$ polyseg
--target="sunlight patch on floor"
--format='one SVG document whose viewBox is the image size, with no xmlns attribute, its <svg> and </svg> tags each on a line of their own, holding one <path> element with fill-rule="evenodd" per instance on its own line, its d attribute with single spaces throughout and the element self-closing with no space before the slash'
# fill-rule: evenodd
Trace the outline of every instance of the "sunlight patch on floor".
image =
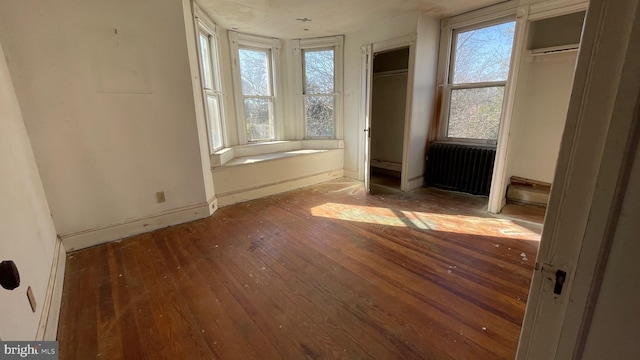
<svg viewBox="0 0 640 360">
<path fill-rule="evenodd" d="M 410 227 L 422 230 L 428 230 L 475 235 L 479 235 L 517 239 L 539 241 L 540 235 L 507 219 L 488 218 L 471 216 L 408 211 L 389 208 L 331 203 L 326 203 L 312 208 L 310 213 L 314 216 L 356 222 L 399 227 Z"/>
</svg>

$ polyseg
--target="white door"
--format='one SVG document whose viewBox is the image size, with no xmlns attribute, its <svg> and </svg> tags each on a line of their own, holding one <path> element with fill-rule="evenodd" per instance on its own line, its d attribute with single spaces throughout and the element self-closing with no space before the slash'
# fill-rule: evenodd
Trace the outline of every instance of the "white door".
<svg viewBox="0 0 640 360">
<path fill-rule="evenodd" d="M 529 297 L 517 356 L 519 360 L 592 358 L 587 346 L 589 334 L 615 334 L 616 329 L 598 328 L 598 323 L 592 321 L 598 299 L 609 294 L 602 285 L 607 262 L 616 263 L 618 259 L 609 260 L 609 249 L 616 245 L 616 230 L 640 131 L 638 116 L 640 89 L 637 76 L 640 72 L 640 48 L 636 45 L 640 34 L 640 0 L 621 1 L 615 0 L 591 0 L 583 32 L 569 108 L 554 180 Z M 617 328 L 630 325 L 637 330 L 640 326 L 628 316 Z M 619 344 L 627 350 L 636 345 L 631 341 Z M 566 272 L 560 279 L 563 286 L 558 287 L 558 270 Z M 637 241 L 637 235 L 626 234 L 627 240 Z M 627 309 L 632 313 L 638 306 L 634 304 Z"/>
<path fill-rule="evenodd" d="M 362 111 L 364 115 L 364 182 L 366 191 L 370 193 L 370 169 L 371 139 L 370 131 L 371 123 L 371 103 L 373 56 L 373 45 L 371 44 L 362 47 L 362 62 L 361 67 L 362 71 L 361 78 L 361 94 L 363 94 L 362 105 Z"/>
</svg>

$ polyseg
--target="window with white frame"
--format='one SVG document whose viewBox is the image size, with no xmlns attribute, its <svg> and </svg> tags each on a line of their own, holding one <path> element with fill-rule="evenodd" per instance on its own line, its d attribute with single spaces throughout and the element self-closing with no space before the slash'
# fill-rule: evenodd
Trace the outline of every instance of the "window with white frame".
<svg viewBox="0 0 640 360">
<path fill-rule="evenodd" d="M 300 55 L 302 74 L 302 104 L 305 134 L 304 138 L 336 138 L 337 129 L 340 116 L 339 108 L 341 101 L 340 97 L 342 82 L 342 37 L 324 38 L 300 40 Z"/>
<path fill-rule="evenodd" d="M 516 22 L 511 19 L 503 19 L 497 21 L 453 29 L 452 33 L 449 65 L 446 79 L 444 96 L 447 105 L 444 115 L 443 138 L 448 139 L 455 139 L 474 142 L 480 141 L 493 143 L 497 141 L 502 113 L 506 83 L 508 78 Z"/>
<path fill-rule="evenodd" d="M 335 118 L 334 114 L 335 104 L 335 53 L 334 49 L 303 50 L 304 75 L 304 104 L 306 137 L 334 137 L 335 133 Z"/>
<path fill-rule="evenodd" d="M 275 136 L 274 125 L 273 106 L 274 98 L 272 89 L 271 64 L 270 49 L 257 49 L 242 47 L 239 50 L 239 62 L 241 85 L 244 107 L 244 112 L 246 127 L 247 140 L 250 142 L 255 141 L 272 140 Z"/>
<path fill-rule="evenodd" d="M 230 32 L 229 34 L 231 44 L 234 73 L 234 80 L 236 95 L 236 109 L 238 121 L 239 138 L 241 143 L 248 143 L 274 140 L 278 138 L 276 128 L 276 99 L 275 72 L 277 57 L 277 49 L 276 44 L 277 40 Z"/>
<path fill-rule="evenodd" d="M 221 83 L 219 64 L 219 58 L 215 26 L 209 19 L 201 13 L 197 13 L 198 27 L 198 39 L 199 57 L 206 118 L 207 118 L 208 134 L 210 146 L 210 154 L 224 147 L 223 123 L 224 119 L 223 104 L 223 95 Z"/>
</svg>

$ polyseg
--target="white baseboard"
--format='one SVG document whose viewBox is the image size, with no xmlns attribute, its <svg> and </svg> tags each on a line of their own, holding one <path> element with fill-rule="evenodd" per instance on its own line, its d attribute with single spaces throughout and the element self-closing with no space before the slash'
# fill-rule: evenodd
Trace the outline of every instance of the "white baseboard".
<svg viewBox="0 0 640 360">
<path fill-rule="evenodd" d="M 211 198 L 208 202 L 175 209 L 169 211 L 140 218 L 122 221 L 102 227 L 66 234 L 59 235 L 63 242 L 65 248 L 69 252 L 78 250 L 139 234 L 174 225 L 208 217 L 217 209 L 218 204 L 215 198 Z"/>
<path fill-rule="evenodd" d="M 400 172 L 402 171 L 402 163 L 398 163 L 394 162 L 386 161 L 372 159 L 370 163 L 370 167 L 374 167 L 382 169 Z"/>
<path fill-rule="evenodd" d="M 357 170 L 345 169 L 343 170 L 344 176 L 344 177 L 348 178 L 362 181 L 364 179 L 359 178 L 359 174 Z"/>
<path fill-rule="evenodd" d="M 244 190 L 231 193 L 221 194 L 217 194 L 218 200 L 218 205 L 221 207 L 276 194 L 324 182 L 343 177 L 344 173 L 342 169 L 330 171 L 299 178 L 292 179 L 276 183 L 265 185 L 258 188 Z"/>
<path fill-rule="evenodd" d="M 411 191 L 419 188 L 423 186 L 424 184 L 424 178 L 422 174 L 421 176 L 413 178 L 408 180 L 407 185 L 407 189 L 404 191 Z"/>
<path fill-rule="evenodd" d="M 55 341 L 57 337 L 58 326 L 63 292 L 64 275 L 66 262 L 66 252 L 61 239 L 57 237 L 52 261 L 52 265 L 46 293 L 42 306 L 42 313 L 36 337 L 36 341 Z"/>
<path fill-rule="evenodd" d="M 208 202 L 209 216 L 213 215 L 218 208 L 218 203 L 217 196 L 216 198 L 215 196 L 208 200 Z"/>
</svg>

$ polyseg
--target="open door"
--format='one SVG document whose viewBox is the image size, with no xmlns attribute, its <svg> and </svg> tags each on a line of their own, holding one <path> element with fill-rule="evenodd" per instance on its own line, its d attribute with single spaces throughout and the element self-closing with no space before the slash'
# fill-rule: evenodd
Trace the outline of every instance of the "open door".
<svg viewBox="0 0 640 360">
<path fill-rule="evenodd" d="M 366 191 L 370 193 L 370 184 L 371 140 L 370 134 L 371 120 L 371 94 L 372 88 L 371 84 L 372 80 L 373 56 L 373 44 L 369 44 L 362 47 L 362 60 L 361 67 L 362 71 L 361 78 L 361 94 L 363 94 L 362 105 L 361 104 L 364 115 L 364 182 Z"/>
<path fill-rule="evenodd" d="M 640 73 L 640 53 L 636 42 L 640 34 L 640 1 L 592 0 L 589 5 L 581 42 L 570 101 L 552 188 L 522 330 L 517 356 L 517 360 L 558 359 L 632 359 L 638 357 L 637 335 L 640 321 L 637 310 L 638 298 L 633 275 L 638 273 L 637 248 L 638 233 L 630 225 L 640 217 L 635 191 L 640 139 L 640 84 L 637 80 Z"/>
</svg>

